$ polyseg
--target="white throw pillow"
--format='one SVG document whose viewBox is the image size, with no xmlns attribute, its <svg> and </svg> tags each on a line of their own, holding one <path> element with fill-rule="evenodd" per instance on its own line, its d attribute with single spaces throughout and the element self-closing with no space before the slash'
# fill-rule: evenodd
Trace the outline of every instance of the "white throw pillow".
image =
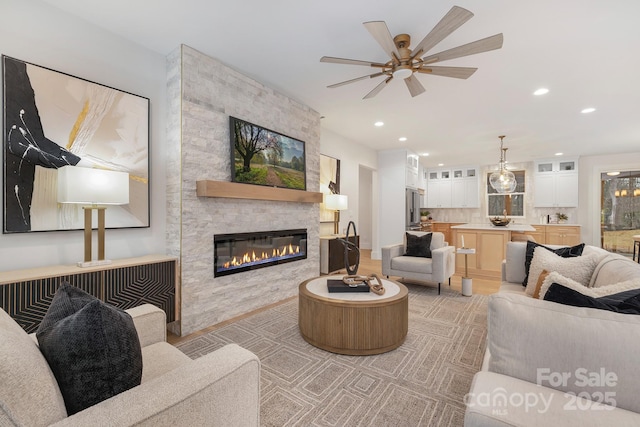
<svg viewBox="0 0 640 427">
<path fill-rule="evenodd" d="M 586 296 L 594 298 L 598 298 L 610 295 L 614 295 L 623 292 L 634 289 L 640 289 L 640 278 L 628 280 L 626 281 L 597 288 L 589 288 L 573 280 L 563 276 L 557 272 L 551 272 L 545 279 L 542 284 L 540 290 L 539 299 L 544 299 L 545 294 L 553 283 L 556 283 L 576 291 Z"/>
<path fill-rule="evenodd" d="M 599 256 L 596 254 L 584 255 L 577 257 L 564 258 L 542 247 L 537 247 L 534 251 L 534 255 L 531 263 L 528 280 L 526 288 L 526 293 L 530 296 L 534 295 L 535 290 L 538 279 L 541 273 L 545 269 L 550 272 L 556 272 L 581 284 L 586 287 L 589 283 L 594 270 L 599 260 Z M 540 295 L 544 295 L 541 289 Z"/>
</svg>

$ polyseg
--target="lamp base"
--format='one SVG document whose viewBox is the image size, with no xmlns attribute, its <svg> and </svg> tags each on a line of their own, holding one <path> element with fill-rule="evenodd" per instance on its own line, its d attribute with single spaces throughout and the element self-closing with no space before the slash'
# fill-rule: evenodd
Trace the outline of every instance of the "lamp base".
<svg viewBox="0 0 640 427">
<path fill-rule="evenodd" d="M 77 266 L 85 268 L 86 267 L 102 266 L 111 264 L 113 262 L 110 260 L 95 260 L 91 261 L 77 262 Z"/>
</svg>

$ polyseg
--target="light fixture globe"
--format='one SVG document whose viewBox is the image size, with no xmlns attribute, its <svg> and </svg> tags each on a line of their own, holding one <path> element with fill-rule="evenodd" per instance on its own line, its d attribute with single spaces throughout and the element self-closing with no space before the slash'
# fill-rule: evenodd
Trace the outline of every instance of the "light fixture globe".
<svg viewBox="0 0 640 427">
<path fill-rule="evenodd" d="M 491 187 L 495 189 L 499 193 L 511 193 L 515 191 L 517 184 L 515 176 L 511 171 L 505 169 L 503 170 L 494 171 L 490 176 L 490 183 Z"/>
<path fill-rule="evenodd" d="M 405 79 L 410 77 L 413 73 L 413 71 L 410 65 L 400 65 L 394 70 L 392 74 L 394 78 L 401 79 Z"/>
<path fill-rule="evenodd" d="M 497 170 L 490 175 L 489 180 L 491 187 L 497 192 L 502 194 L 505 193 L 512 193 L 515 191 L 517 184 L 516 178 L 514 174 L 506 168 L 506 154 L 507 148 L 503 148 L 503 139 L 505 135 L 499 136 L 501 153 L 499 166 Z"/>
</svg>

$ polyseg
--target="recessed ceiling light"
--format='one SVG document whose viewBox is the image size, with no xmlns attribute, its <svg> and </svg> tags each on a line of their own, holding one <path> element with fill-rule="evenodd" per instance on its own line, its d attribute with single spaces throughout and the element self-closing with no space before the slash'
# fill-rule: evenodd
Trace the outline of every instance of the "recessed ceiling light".
<svg viewBox="0 0 640 427">
<path fill-rule="evenodd" d="M 429 153 L 425 152 L 426 153 L 423 153 L 420 155 L 426 157 L 429 156 Z"/>
<path fill-rule="evenodd" d="M 562 152 L 559 152 L 555 153 L 555 156 L 561 156 L 564 154 Z"/>
<path fill-rule="evenodd" d="M 402 142 L 407 141 L 407 138 L 405 137 L 400 137 L 399 140 L 400 141 Z"/>
<path fill-rule="evenodd" d="M 440 167 L 445 165 L 443 163 L 439 163 L 438 166 Z"/>
<path fill-rule="evenodd" d="M 586 108 L 581 111 L 581 113 L 585 114 L 594 112 L 596 109 L 592 107 L 588 107 L 590 108 Z"/>
<path fill-rule="evenodd" d="M 383 126 L 384 124 L 384 122 L 380 121 L 378 121 L 374 123 L 374 126 L 379 127 Z"/>
<path fill-rule="evenodd" d="M 548 93 L 550 91 L 546 88 L 538 88 L 533 94 L 537 96 L 543 95 Z"/>
<path fill-rule="evenodd" d="M 607 175 L 610 176 L 616 176 L 620 174 L 620 172 L 618 171 L 615 171 L 611 172 L 607 172 Z"/>
</svg>

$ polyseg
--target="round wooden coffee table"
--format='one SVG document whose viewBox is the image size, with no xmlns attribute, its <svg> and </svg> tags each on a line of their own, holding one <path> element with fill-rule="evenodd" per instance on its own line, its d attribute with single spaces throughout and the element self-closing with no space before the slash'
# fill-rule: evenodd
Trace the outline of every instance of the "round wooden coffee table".
<svg viewBox="0 0 640 427">
<path fill-rule="evenodd" d="M 319 348 L 336 353 L 350 355 L 369 355 L 383 353 L 397 348 L 404 342 L 408 329 L 408 290 L 404 285 L 387 279 L 381 279 L 386 290 L 384 295 L 378 295 L 372 292 L 328 293 L 326 279 L 341 279 L 343 276 L 323 276 L 305 281 L 299 285 L 299 326 L 302 337 L 309 343 Z"/>
</svg>

